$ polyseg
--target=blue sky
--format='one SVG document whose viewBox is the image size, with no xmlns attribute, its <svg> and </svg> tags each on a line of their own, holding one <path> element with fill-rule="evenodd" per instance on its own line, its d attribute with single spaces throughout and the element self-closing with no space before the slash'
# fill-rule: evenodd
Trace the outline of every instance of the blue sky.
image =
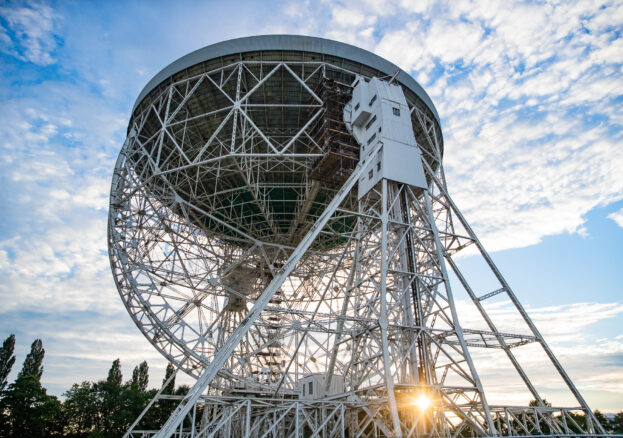
<svg viewBox="0 0 623 438">
<path fill-rule="evenodd" d="M 445 140 L 445 161 L 449 190 L 592 407 L 608 411 L 623 411 L 623 109 L 623 1 L 510 2 L 470 1 L 369 1 L 353 2 L 327 1 L 207 2 L 0 2 L 0 201 L 4 207 L 0 222 L 0 337 L 16 332 L 20 362 L 34 337 L 41 337 L 47 351 L 43 383 L 58 396 L 76 381 L 103 378 L 112 360 L 120 356 L 127 377 L 135 364 L 147 358 L 152 370 L 152 385 L 161 378 L 166 363 L 134 327 L 114 289 L 106 253 L 106 217 L 110 178 L 134 100 L 147 81 L 167 64 L 193 50 L 226 39 L 257 34 L 290 33 L 320 36 L 355 44 L 385 57 L 413 75 L 426 88 L 441 116 Z M 473 256 L 460 261 L 477 276 L 479 269 Z M 556 401 L 559 394 L 546 387 L 545 396 Z M 489 370 L 494 382 L 497 370 Z"/>
</svg>

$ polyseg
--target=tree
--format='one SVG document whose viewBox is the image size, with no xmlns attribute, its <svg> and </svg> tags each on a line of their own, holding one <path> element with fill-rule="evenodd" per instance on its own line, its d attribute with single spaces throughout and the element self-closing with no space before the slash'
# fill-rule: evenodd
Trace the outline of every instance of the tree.
<svg viewBox="0 0 623 438">
<path fill-rule="evenodd" d="M 0 349 L 0 394 L 4 391 L 7 385 L 7 380 L 15 361 L 15 357 L 13 353 L 15 344 L 15 336 L 16 335 L 12 334 L 5 339 L 1 348 Z"/>
<path fill-rule="evenodd" d="M 155 404 L 153 408 L 153 417 L 151 414 L 149 421 L 153 428 L 160 428 L 171 415 L 178 403 L 174 400 L 159 399 Z M 162 393 L 164 395 L 176 395 L 175 384 L 176 377 L 174 375 L 168 384 L 163 388 Z M 163 386 L 167 381 L 175 372 L 175 368 L 172 363 L 168 363 L 162 383 Z"/>
<path fill-rule="evenodd" d="M 146 361 L 143 361 L 142 363 L 134 368 L 132 376 L 131 385 L 137 389 L 143 392 L 147 390 L 149 376 L 148 373 L 148 365 Z"/>
<path fill-rule="evenodd" d="M 68 436 L 75 437 L 85 437 L 94 430 L 99 413 L 99 408 L 95 391 L 94 386 L 91 382 L 85 381 L 80 384 L 74 384 L 69 390 L 64 393 L 65 401 L 63 404 L 63 408 L 67 423 L 66 431 Z"/>
<path fill-rule="evenodd" d="M 612 431 L 616 434 L 623 434 L 623 411 L 616 414 L 610 424 L 611 424 Z"/>
<path fill-rule="evenodd" d="M 122 375 L 120 363 L 120 359 L 118 357 L 112 364 L 107 376 L 106 385 L 112 389 L 116 389 L 120 390 L 122 382 Z"/>
<path fill-rule="evenodd" d="M 6 338 L 0 350 L 0 436 L 7 436 L 10 430 L 10 418 L 6 408 L 6 404 L 4 399 L 5 391 L 8 381 L 8 376 L 10 373 L 15 362 L 14 350 L 15 342 L 15 335 L 13 334 Z"/>
<path fill-rule="evenodd" d="M 121 436 L 123 432 L 119 424 L 119 416 L 123 408 L 121 400 L 122 384 L 122 374 L 121 370 L 120 359 L 116 359 L 112 364 L 106 380 L 98 382 L 95 389 L 97 393 L 100 415 L 98 429 L 106 436 Z"/>
<path fill-rule="evenodd" d="M 59 423 L 59 418 L 61 411 L 61 404 L 56 397 L 48 395 L 35 375 L 29 374 L 20 376 L 10 385 L 3 398 L 2 407 L 8 414 L 9 420 L 8 429 L 5 433 L 7 437 L 41 437 L 46 436 L 46 431 L 54 430 L 58 433 Z"/>
<path fill-rule="evenodd" d="M 26 357 L 23 364 L 22 369 L 18 374 L 18 378 L 26 376 L 31 375 L 35 377 L 37 381 L 40 381 L 43 371 L 43 365 L 42 365 L 45 352 L 43 348 L 41 339 L 36 339 L 32 344 L 30 353 Z"/>
<path fill-rule="evenodd" d="M 147 391 L 148 380 L 149 376 L 148 371 L 148 363 L 144 361 L 134 368 L 131 380 L 124 385 L 121 395 L 121 403 L 123 408 L 118 417 L 119 427 L 126 431 L 129 427 L 140 414 L 148 403 L 150 398 L 154 395 L 154 391 Z M 139 425 L 139 428 L 146 428 L 149 418 L 144 417 Z"/>
<path fill-rule="evenodd" d="M 529 402 L 529 406 L 532 407 L 537 407 L 542 405 L 535 399 L 534 399 Z M 546 398 L 542 398 L 543 406 L 550 407 L 552 406 L 550 402 L 548 402 Z"/>
<path fill-rule="evenodd" d="M 567 416 L 575 422 L 577 426 L 567 420 L 568 425 L 571 430 L 580 433 L 587 431 L 587 420 L 586 416 L 584 412 L 579 413 L 571 412 L 567 412 Z"/>
<path fill-rule="evenodd" d="M 15 382 L 8 386 L 8 389 L 3 392 L 3 396 L 0 402 L 0 410 L 3 415 L 3 420 L 0 426 L 0 435 L 8 437 L 29 437 L 62 436 L 64 424 L 62 413 L 62 405 L 56 397 L 47 395 L 46 389 L 42 387 L 40 380 L 43 372 L 43 360 L 45 351 L 42 346 L 42 340 L 38 339 L 34 341 Z M 10 352 L 7 357 L 11 357 L 14 344 L 14 336 L 10 336 L 3 345 L 3 352 Z"/>
<path fill-rule="evenodd" d="M 175 371 L 175 367 L 172 363 L 168 363 L 166 369 L 162 384 L 164 385 L 166 382 L 171 376 Z M 174 376 L 169 383 L 163 390 L 163 394 L 172 394 L 174 393 L 175 383 L 175 376 Z"/>
<path fill-rule="evenodd" d="M 610 422 L 608 418 L 602 413 L 598 410 L 595 410 L 594 413 L 595 417 L 604 429 L 604 430 L 609 431 L 610 429 Z"/>
</svg>

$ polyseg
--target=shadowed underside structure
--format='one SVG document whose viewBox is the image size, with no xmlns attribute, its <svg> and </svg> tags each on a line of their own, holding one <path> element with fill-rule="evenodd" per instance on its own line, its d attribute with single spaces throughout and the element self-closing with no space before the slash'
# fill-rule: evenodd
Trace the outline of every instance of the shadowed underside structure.
<svg viewBox="0 0 623 438">
<path fill-rule="evenodd" d="M 386 60 L 352 46 L 323 39 L 280 35 L 244 38 L 212 45 L 179 59 L 156 76 L 139 95 L 113 176 L 109 228 L 109 249 L 113 274 L 122 299 L 134 321 L 151 343 L 180 369 L 198 379 L 162 431 L 141 432 L 131 429 L 128 434 L 202 436 L 340 436 L 561 435 L 600 434 L 603 430 L 449 196 L 442 167 L 443 144 L 438 115 L 429 97 L 411 77 Z M 362 197 L 357 195 L 357 182 L 373 170 L 345 120 L 357 75 L 398 84 L 406 100 L 407 119 L 422 161 L 403 164 L 424 170 L 426 187 L 418 187 L 384 178 Z M 488 400 L 471 352 L 485 348 L 503 352 L 506 368 L 518 377 L 535 406 L 492 405 Z M 536 346 L 578 405 L 556 409 L 545 404 L 514 351 L 526 345 Z M 495 286 L 487 291 L 476 290 L 457 265 L 454 256 L 468 246 L 484 260 Z M 510 300 L 520 323 L 516 332 L 501 331 L 486 309 L 486 300 Z M 467 297 L 480 327 L 461 327 L 449 275 Z"/>
</svg>

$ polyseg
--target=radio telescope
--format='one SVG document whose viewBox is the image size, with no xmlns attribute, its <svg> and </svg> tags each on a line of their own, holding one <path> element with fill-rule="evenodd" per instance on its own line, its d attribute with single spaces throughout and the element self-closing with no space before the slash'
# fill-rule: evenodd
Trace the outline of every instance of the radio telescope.
<svg viewBox="0 0 623 438">
<path fill-rule="evenodd" d="M 447 192 L 442 163 L 443 145 L 439 116 L 430 98 L 413 78 L 388 61 L 356 47 L 320 38 L 275 35 L 236 39 L 212 45 L 180 58 L 156 75 L 140 94 L 132 111 L 125 142 L 115 166 L 110 199 L 109 252 L 114 279 L 123 302 L 140 331 L 171 363 L 198 380 L 160 431 L 129 431 L 127 436 L 381 436 L 492 436 L 600 434 L 604 431 Z M 526 392 L 524 406 L 490 404 L 473 357 L 481 348 L 496 349 L 505 357 L 504 370 L 518 377 Z M 562 408 L 548 406 L 515 352 L 530 345 L 537 346 L 577 405 Z M 468 246 L 484 260 L 495 285 L 480 291 L 460 270 L 454 257 Z M 487 300 L 508 299 L 523 325 L 523 331 L 508 332 L 487 312 Z M 484 327 L 462 327 L 452 287 L 462 288 Z"/>
</svg>

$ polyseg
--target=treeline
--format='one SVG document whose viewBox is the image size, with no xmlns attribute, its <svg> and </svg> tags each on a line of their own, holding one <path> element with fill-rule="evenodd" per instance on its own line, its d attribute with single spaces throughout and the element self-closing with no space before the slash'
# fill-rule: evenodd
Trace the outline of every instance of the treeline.
<svg viewBox="0 0 623 438">
<path fill-rule="evenodd" d="M 15 362 L 14 350 L 16 337 L 10 334 L 0 349 L 0 437 L 13 438 L 39 437 L 102 438 L 122 437 L 156 393 L 157 389 L 148 389 L 148 365 L 145 361 L 134 368 L 131 378 L 124 383 L 119 358 L 113 362 L 106 378 L 95 382 L 86 381 L 74 385 L 63 394 L 64 402 L 49 394 L 41 384 L 43 369 L 44 350 L 40 339 L 34 340 L 14 383 L 9 384 L 7 380 Z M 137 426 L 136 430 L 158 430 L 170 416 L 178 402 L 174 400 L 159 399 L 148 411 Z M 597 418 L 607 431 L 619 434 L 623 434 L 623 412 L 619 413 L 611 420 L 595 410 Z M 174 376 L 163 390 L 162 395 L 185 395 L 189 389 L 186 385 L 175 388 Z M 163 386 L 174 371 L 173 364 L 168 364 L 163 382 Z M 580 415 L 574 415 L 574 421 L 584 428 L 586 419 Z"/>
<path fill-rule="evenodd" d="M 616 414 L 612 420 L 607 417 L 598 410 L 594 410 L 594 414 L 599 423 L 600 423 L 607 433 L 612 433 L 619 434 L 623 433 L 623 412 Z M 587 424 L 587 419 L 585 415 L 571 412 L 568 412 L 568 416 L 576 423 L 580 430 L 586 430 Z M 539 420 L 540 431 L 544 434 L 551 434 L 552 432 L 547 424 L 543 420 Z M 539 403 L 535 400 L 531 400 L 528 406 L 539 406 Z M 545 399 L 543 399 L 544 405 L 550 407 L 553 405 Z M 579 429 L 571 424 L 570 429 Z"/>
<path fill-rule="evenodd" d="M 0 437 L 12 438 L 39 437 L 84 437 L 95 438 L 122 437 L 156 393 L 157 389 L 149 389 L 148 363 L 144 361 L 134 368 L 131 378 L 124 383 L 119 358 L 113 362 L 106 378 L 95 382 L 87 381 L 75 384 L 63 394 L 64 401 L 48 393 L 41 383 L 45 351 L 39 338 L 34 341 L 14 382 L 8 385 L 8 377 L 15 362 L 14 350 L 16 337 L 10 334 L 0 349 Z M 140 430 L 157 430 L 163 425 L 177 405 L 175 400 L 159 399 L 149 410 L 136 428 Z M 184 395 L 189 390 L 187 386 L 175 387 L 174 376 L 161 393 L 172 395 Z M 173 365 L 168 364 L 163 385 L 174 371 Z"/>
</svg>

